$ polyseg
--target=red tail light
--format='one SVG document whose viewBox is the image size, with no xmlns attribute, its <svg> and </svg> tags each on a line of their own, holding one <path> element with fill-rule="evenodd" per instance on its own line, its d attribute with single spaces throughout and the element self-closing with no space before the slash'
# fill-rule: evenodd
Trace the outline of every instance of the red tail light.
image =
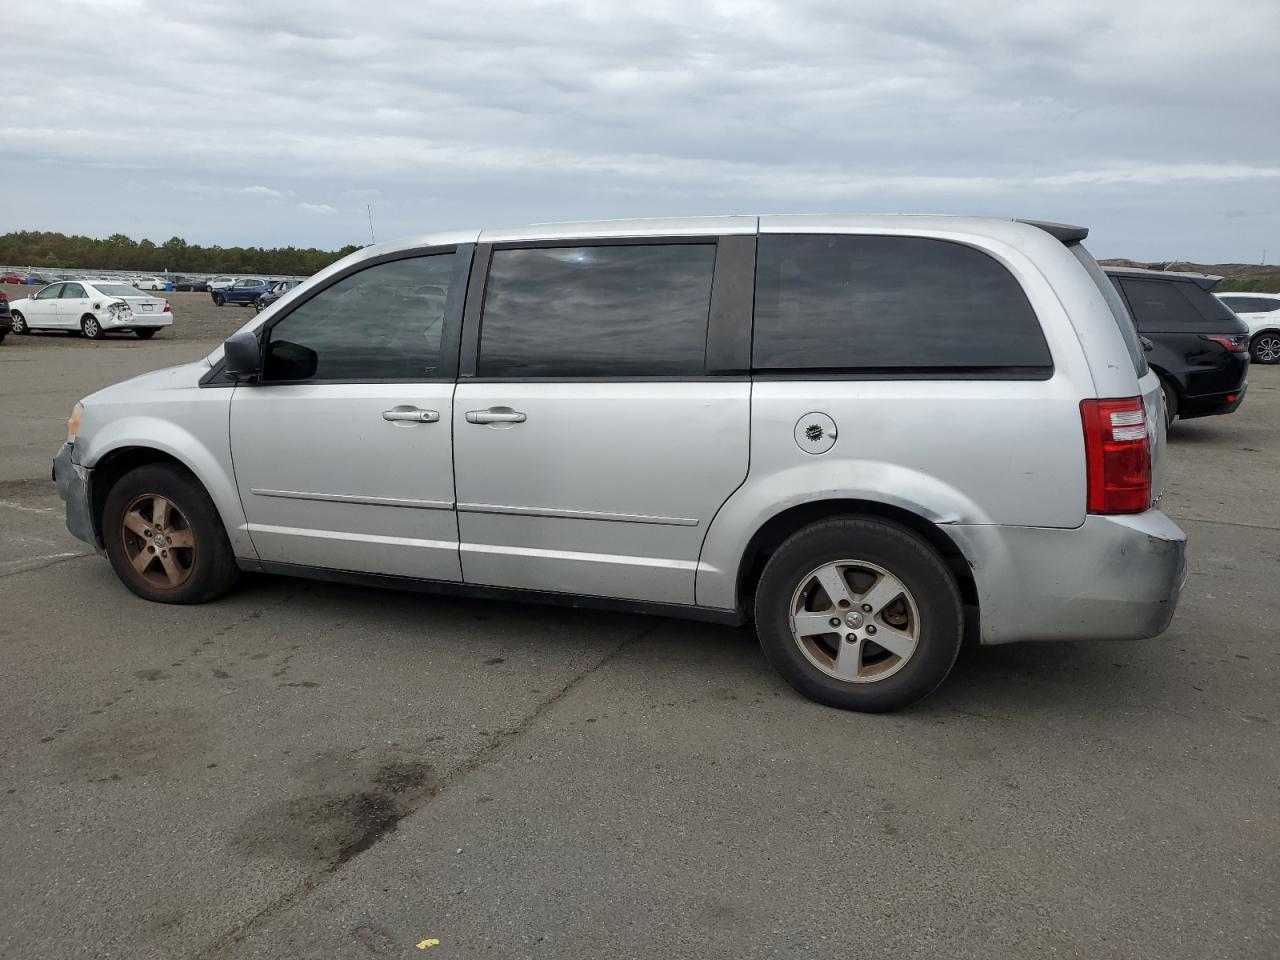
<svg viewBox="0 0 1280 960">
<path fill-rule="evenodd" d="M 1141 397 L 1120 399 L 1085 400 L 1080 404 L 1085 440 L 1087 475 L 1087 508 L 1090 513 L 1103 514 L 1136 513 L 1148 510 L 1151 498 L 1151 461 L 1145 408 Z"/>
<path fill-rule="evenodd" d="M 1241 353 L 1248 352 L 1249 346 L 1247 335 L 1226 336 L 1228 335 L 1202 335 L 1202 338 L 1217 343 L 1229 352 L 1236 353 Z"/>
<path fill-rule="evenodd" d="M 165 313 L 172 313 L 171 308 L 168 302 L 165 300 L 165 305 L 162 312 Z"/>
</svg>

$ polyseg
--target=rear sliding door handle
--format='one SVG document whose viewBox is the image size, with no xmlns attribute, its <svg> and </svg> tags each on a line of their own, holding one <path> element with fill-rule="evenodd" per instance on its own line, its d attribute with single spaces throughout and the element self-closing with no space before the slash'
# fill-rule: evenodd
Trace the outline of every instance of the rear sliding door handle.
<svg viewBox="0 0 1280 960">
<path fill-rule="evenodd" d="M 508 407 L 494 407 L 490 409 L 467 411 L 465 415 L 466 421 L 473 424 L 513 423 L 520 423 L 525 422 L 527 418 L 525 413 L 514 410 Z"/>
<path fill-rule="evenodd" d="M 399 406 L 382 413 L 383 420 L 394 422 L 423 423 L 432 423 L 440 420 L 440 415 L 438 411 L 406 406 Z"/>
</svg>

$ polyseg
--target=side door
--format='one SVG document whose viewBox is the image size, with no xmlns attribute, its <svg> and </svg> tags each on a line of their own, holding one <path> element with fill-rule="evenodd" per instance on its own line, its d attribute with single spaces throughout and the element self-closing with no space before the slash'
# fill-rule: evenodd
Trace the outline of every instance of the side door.
<svg viewBox="0 0 1280 960">
<path fill-rule="evenodd" d="M 57 328 L 61 325 L 58 308 L 58 303 L 64 283 L 54 283 L 36 292 L 31 298 L 26 313 L 27 326 L 34 328 Z"/>
<path fill-rule="evenodd" d="M 58 301 L 59 326 L 79 328 L 81 317 L 90 312 L 90 303 L 88 295 L 83 285 L 77 282 L 64 283 Z"/>
<path fill-rule="evenodd" d="M 746 477 L 750 431 L 749 332 L 755 220 L 749 236 L 660 238 L 481 245 L 469 295 L 454 413 L 455 459 L 462 572 L 469 583 L 692 605 L 701 545 L 714 514 Z"/>
<path fill-rule="evenodd" d="M 353 266 L 273 318 L 262 332 L 265 367 L 258 383 L 236 386 L 231 403 L 230 432 L 236 479 L 254 547 L 264 562 L 449 581 L 459 581 L 451 428 L 458 339 L 466 283 L 474 244 L 397 253 Z"/>
</svg>

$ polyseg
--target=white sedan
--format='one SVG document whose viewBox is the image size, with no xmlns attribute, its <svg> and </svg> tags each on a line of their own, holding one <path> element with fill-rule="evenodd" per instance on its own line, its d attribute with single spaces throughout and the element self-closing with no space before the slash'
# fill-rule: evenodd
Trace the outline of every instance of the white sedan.
<svg viewBox="0 0 1280 960">
<path fill-rule="evenodd" d="M 110 281 L 75 280 L 50 284 L 32 296 L 11 302 L 12 333 L 25 334 L 33 330 L 79 330 L 89 339 L 102 339 L 108 331 L 132 331 L 139 339 L 149 339 L 158 329 L 172 324 L 172 314 L 168 301 L 148 295 L 133 287 Z"/>
<path fill-rule="evenodd" d="M 153 277 L 139 277 L 134 285 L 140 290 L 155 291 L 164 291 L 169 283 L 163 278 L 151 276 Z"/>
</svg>

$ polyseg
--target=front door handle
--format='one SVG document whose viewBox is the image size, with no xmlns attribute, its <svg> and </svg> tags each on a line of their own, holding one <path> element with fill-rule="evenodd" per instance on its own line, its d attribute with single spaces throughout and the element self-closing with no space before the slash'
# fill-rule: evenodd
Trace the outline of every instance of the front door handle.
<svg viewBox="0 0 1280 960">
<path fill-rule="evenodd" d="M 525 413 L 514 410 L 508 407 L 494 407 L 490 409 L 467 411 L 465 415 L 466 421 L 473 424 L 511 423 L 520 423 L 525 422 L 527 418 Z"/>
<path fill-rule="evenodd" d="M 398 406 L 382 413 L 383 420 L 394 422 L 425 423 L 437 422 L 440 418 L 439 412 L 434 410 L 428 410 L 407 406 Z"/>
</svg>

